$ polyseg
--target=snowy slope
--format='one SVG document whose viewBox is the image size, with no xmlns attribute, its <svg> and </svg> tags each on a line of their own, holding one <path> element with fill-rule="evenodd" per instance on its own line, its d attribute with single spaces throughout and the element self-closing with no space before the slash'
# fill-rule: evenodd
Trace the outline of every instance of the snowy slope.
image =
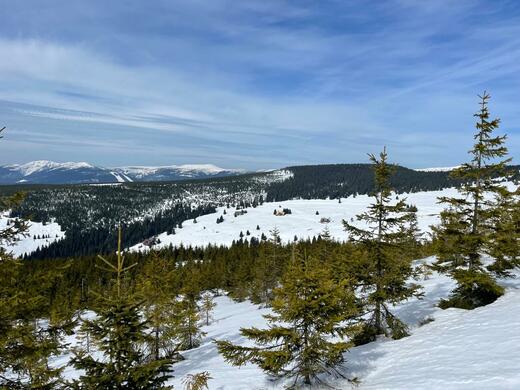
<svg viewBox="0 0 520 390">
<path fill-rule="evenodd" d="M 492 304 L 470 311 L 458 309 L 441 310 L 435 306 L 440 299 L 447 296 L 454 286 L 452 280 L 433 272 L 429 279 L 417 282 L 423 286 L 425 295 L 423 299 L 412 299 L 391 309 L 410 326 L 411 335 L 400 340 L 382 339 L 363 346 L 353 348 L 345 354 L 344 372 L 347 378 L 359 378 L 359 390 L 414 390 L 418 389 L 447 390 L 466 389 L 470 390 L 507 389 L 520 389 L 520 354 L 518 350 L 520 343 L 520 273 L 513 279 L 500 281 L 506 288 L 505 295 Z M 252 345 L 249 341 L 240 335 L 240 327 L 266 327 L 264 316 L 271 311 L 246 302 L 237 303 L 225 296 L 215 298 L 216 305 L 210 325 L 201 327 L 206 334 L 198 348 L 182 352 L 185 360 L 174 365 L 174 378 L 168 382 L 178 389 L 184 388 L 182 383 L 186 375 L 206 371 L 210 373 L 209 389 L 236 390 L 282 389 L 291 382 L 280 380 L 275 381 L 256 366 L 248 364 L 240 368 L 227 364 L 219 354 L 213 341 L 226 339 L 240 345 Z M 79 373 L 67 364 L 70 355 L 66 354 L 55 360 L 52 366 L 66 366 L 64 375 L 68 378 L 77 378 Z M 348 389 L 355 388 L 345 379 L 324 378 L 328 384 L 337 389 Z M 420 327 L 420 322 L 426 318 L 430 318 L 434 321 Z M 66 341 L 75 345 L 79 342 L 71 335 Z M 432 262 L 433 257 L 420 262 Z"/>
<path fill-rule="evenodd" d="M 415 330 L 413 335 L 402 340 L 381 342 L 357 348 L 349 357 L 351 361 L 371 357 L 375 358 L 363 372 L 365 374 L 362 388 L 367 389 L 469 389 L 520 389 L 520 307 L 520 290 L 516 289 L 509 292 L 492 305 L 469 311 L 453 309 L 435 312 L 435 321 Z"/>
<path fill-rule="evenodd" d="M 233 208 L 226 209 L 226 215 L 223 214 L 225 207 L 218 208 L 216 213 L 205 215 L 197 218 L 197 224 L 192 220 L 184 221 L 182 229 L 176 229 L 176 235 L 164 233 L 158 236 L 161 242 L 158 246 L 179 245 L 205 246 L 209 243 L 227 245 L 231 245 L 233 240 L 238 240 L 241 230 L 245 236 L 248 229 L 252 237 L 260 238 L 262 233 L 269 237 L 269 231 L 275 227 L 279 229 L 283 242 L 292 241 L 295 235 L 300 239 L 311 238 L 320 234 L 327 225 L 333 238 L 344 241 L 347 237 L 342 224 L 343 219 L 350 220 L 363 211 L 373 201 L 368 195 L 359 195 L 355 197 L 342 198 L 341 203 L 336 200 L 294 200 L 270 203 L 265 203 L 255 208 L 248 208 L 246 214 L 235 217 Z M 456 189 L 447 189 L 440 191 L 420 192 L 406 195 L 408 202 L 417 206 L 419 227 L 424 232 L 429 232 L 429 226 L 436 223 L 442 205 L 437 204 L 437 196 L 456 196 Z M 273 216 L 273 210 L 280 208 L 290 208 L 293 214 L 282 216 Z M 217 225 L 216 220 L 221 214 L 224 218 L 224 222 Z M 145 249 L 141 244 L 132 247 L 132 250 Z M 320 223 L 322 218 L 330 218 L 330 223 Z M 258 224 L 261 230 L 255 230 Z"/>
<path fill-rule="evenodd" d="M 516 279 L 502 282 L 508 287 L 505 295 L 493 304 L 471 311 L 456 309 L 441 310 L 435 306 L 441 297 L 446 297 L 454 285 L 449 278 L 434 273 L 430 279 L 420 282 L 424 287 L 425 297 L 421 300 L 413 299 L 396 307 L 395 312 L 411 326 L 411 336 L 397 341 L 384 339 L 353 349 L 345 354 L 345 367 L 348 378 L 357 377 L 361 382 L 359 389 L 443 389 L 520 389 L 520 331 L 520 280 Z M 184 375 L 208 370 L 213 378 L 209 383 L 211 389 L 282 389 L 286 383 L 273 381 L 254 365 L 249 365 L 239 368 L 226 364 L 213 345 L 212 339 L 227 339 L 246 346 L 249 342 L 238 334 L 240 327 L 266 327 L 262 314 L 269 312 L 247 302 L 235 303 L 227 297 L 218 297 L 214 316 L 214 322 L 203 329 L 208 333 L 200 347 L 182 354 L 187 358 L 174 366 L 175 379 L 170 382 L 180 389 Z M 330 385 L 340 389 L 352 388 L 348 381 L 328 379 Z M 434 318 L 433 322 L 421 326 L 417 324 L 427 317 Z"/>
<path fill-rule="evenodd" d="M 324 199 L 300 200 L 292 200 L 280 202 L 267 202 L 255 208 L 248 208 L 245 215 L 234 216 L 236 209 L 223 207 L 218 208 L 216 213 L 208 214 L 197 218 L 197 223 L 192 220 L 184 221 L 181 229 L 176 229 L 175 234 L 162 233 L 157 237 L 161 240 L 157 247 L 178 246 L 205 246 L 209 244 L 224 245 L 228 246 L 240 238 L 240 232 L 244 233 L 244 238 L 261 238 L 262 233 L 269 237 L 269 231 L 277 227 L 283 242 L 292 242 L 295 236 L 299 239 L 311 238 L 319 235 L 327 226 L 332 237 L 339 241 L 344 241 L 348 238 L 341 223 L 343 219 L 356 224 L 356 215 L 366 211 L 367 206 L 373 202 L 373 198 L 367 195 L 359 195 L 341 199 L 341 203 L 336 200 Z M 417 206 L 418 227 L 425 234 L 430 233 L 430 226 L 438 223 L 438 216 L 444 205 L 438 203 L 438 197 L 445 196 L 460 196 L 456 188 L 448 188 L 438 191 L 426 191 L 399 195 L 400 198 L 406 197 L 408 203 Z M 284 216 L 274 216 L 274 210 L 289 208 L 292 213 Z M 137 251 L 147 249 L 141 243 L 130 248 Z M 512 182 L 503 183 L 511 190 L 518 188 Z M 217 225 L 216 221 L 221 215 L 225 221 Z M 323 223 L 321 218 L 327 218 L 331 222 Z M 251 236 L 245 235 L 248 230 Z"/>
<path fill-rule="evenodd" d="M 382 338 L 375 342 L 353 349 L 345 354 L 344 370 L 349 378 L 357 378 L 361 381 L 359 389 L 469 389 L 520 389 L 520 271 L 515 279 L 500 281 L 506 288 L 506 294 L 493 304 L 471 311 L 455 309 L 442 310 L 437 307 L 439 300 L 448 296 L 455 285 L 450 278 L 434 273 L 428 279 L 418 281 L 423 287 L 425 295 L 422 299 L 412 299 L 391 309 L 410 326 L 411 336 L 397 341 Z M 284 241 L 292 241 L 295 234 L 300 238 L 316 236 L 327 226 L 334 238 L 344 240 L 346 236 L 341 223 L 342 218 L 349 220 L 364 210 L 371 200 L 367 195 L 334 200 L 296 200 L 264 204 L 255 208 L 249 208 L 247 214 L 233 217 L 234 209 L 228 209 L 222 224 L 216 224 L 216 219 L 223 214 L 224 208 L 219 208 L 217 213 L 199 217 L 196 224 L 193 220 L 185 221 L 175 235 L 160 234 L 161 246 L 172 244 L 201 245 L 212 243 L 228 245 L 248 230 L 257 237 L 277 226 Z M 262 328 L 267 325 L 263 315 L 269 313 L 269 309 L 261 308 L 249 302 L 237 303 L 225 296 L 217 297 L 212 325 L 202 327 L 206 334 L 200 347 L 182 353 L 186 359 L 173 366 L 175 378 L 170 381 L 176 388 L 183 388 L 182 382 L 186 375 L 208 370 L 212 378 L 209 383 L 209 389 L 283 389 L 287 382 L 273 380 L 253 364 L 238 368 L 226 363 L 216 350 L 213 339 L 225 339 L 247 346 L 249 341 L 240 336 L 240 328 L 254 326 Z M 419 227 L 425 232 L 436 222 L 442 206 L 437 204 L 437 197 L 455 195 L 456 189 L 415 193 L 407 195 L 408 201 L 418 207 Z M 350 389 L 352 384 L 342 379 L 325 378 L 337 389 Z M 280 207 L 292 209 L 292 215 L 273 216 L 273 209 Z M 66 377 L 75 377 L 79 374 L 70 366 L 65 369 Z M 67 365 L 68 356 L 62 356 L 54 364 Z M 420 327 L 421 321 L 428 318 L 435 320 Z M 319 223 L 322 217 L 331 219 L 327 224 Z M 419 262 L 432 262 L 433 257 Z M 134 250 L 143 249 L 136 246 Z"/>
<path fill-rule="evenodd" d="M 241 170 L 230 170 L 218 167 L 212 164 L 186 164 L 182 165 L 162 166 L 155 167 L 143 166 L 134 166 L 117 168 L 117 169 L 136 176 L 142 177 L 150 175 L 155 173 L 160 170 L 176 170 L 180 173 L 183 173 L 189 175 L 194 173 L 198 173 L 210 175 L 215 174 L 221 173 L 227 171 L 232 171 L 241 172 Z"/>
<path fill-rule="evenodd" d="M 35 222 L 29 221 L 29 229 L 25 237 L 20 236 L 15 243 L 4 248 L 15 256 L 20 257 L 26 253 L 28 254 L 34 251 L 39 247 L 44 247 L 55 241 L 64 238 L 65 234 L 58 223 L 53 222 L 45 225 L 39 222 Z M 6 213 L 0 215 L 0 230 L 6 229 L 9 219 Z M 38 236 L 47 238 L 34 239 L 34 237 L 38 237 Z"/>
</svg>

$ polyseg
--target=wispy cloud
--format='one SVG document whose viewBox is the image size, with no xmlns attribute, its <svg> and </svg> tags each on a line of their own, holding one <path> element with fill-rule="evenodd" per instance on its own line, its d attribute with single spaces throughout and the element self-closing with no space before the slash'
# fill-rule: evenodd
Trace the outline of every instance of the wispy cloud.
<svg viewBox="0 0 520 390">
<path fill-rule="evenodd" d="M 42 5 L 38 1 L 0 2 L 7 18 L 0 26 L 0 52 L 5 60 L 0 61 L 0 120 L 10 127 L 0 155 L 0 163 L 21 162 L 31 159 L 85 160 L 106 165 L 211 162 L 233 167 L 254 169 L 300 163 L 365 161 L 365 155 L 388 145 L 394 161 L 410 166 L 453 165 L 465 158 L 465 149 L 470 145 L 476 94 L 483 89 L 491 90 L 494 98 L 491 109 L 502 117 L 514 157 L 519 157 L 520 135 L 517 108 L 520 97 L 520 6 L 514 1 L 435 1 L 397 0 L 367 3 L 362 1 L 291 2 L 287 1 L 156 1 L 150 4 L 135 0 L 122 4 L 97 0 L 82 2 L 56 0 Z"/>
</svg>

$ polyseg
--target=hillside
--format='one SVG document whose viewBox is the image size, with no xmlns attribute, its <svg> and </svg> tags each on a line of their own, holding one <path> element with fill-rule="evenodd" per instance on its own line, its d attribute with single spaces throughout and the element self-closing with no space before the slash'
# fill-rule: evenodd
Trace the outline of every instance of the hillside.
<svg viewBox="0 0 520 390">
<path fill-rule="evenodd" d="M 272 171 L 224 177 L 169 182 L 133 183 L 116 183 L 107 185 L 32 185 L 0 186 L 0 195 L 8 195 L 17 191 L 27 192 L 27 198 L 20 207 L 12 211 L 11 216 L 29 218 L 35 222 L 55 222 L 67 233 L 65 238 L 31 255 L 37 258 L 64 257 L 68 256 L 109 252 L 114 250 L 115 236 L 115 226 L 121 222 L 126 226 L 124 241 L 130 246 L 138 244 L 146 239 L 164 232 L 172 232 L 180 222 L 216 212 L 216 208 L 229 207 L 255 207 L 265 202 L 277 202 L 271 208 L 271 213 L 281 202 L 293 199 L 337 199 L 369 194 L 373 189 L 373 173 L 369 164 L 339 164 L 295 167 Z M 420 172 L 398 166 L 391 182 L 398 193 L 412 193 L 424 191 L 438 191 L 443 188 L 458 187 L 461 183 L 452 179 L 447 171 Z M 254 235 L 257 223 L 246 216 L 242 228 Z M 511 168 L 514 179 L 519 177 L 518 165 Z M 228 240 L 238 239 L 239 229 Z M 308 236 L 297 231 L 289 235 Z M 215 221 L 211 221 L 203 226 L 212 227 Z M 313 227 L 313 235 L 322 227 Z M 267 226 L 261 226 L 263 232 L 267 234 Z M 227 227 L 227 222 L 221 228 Z"/>
</svg>

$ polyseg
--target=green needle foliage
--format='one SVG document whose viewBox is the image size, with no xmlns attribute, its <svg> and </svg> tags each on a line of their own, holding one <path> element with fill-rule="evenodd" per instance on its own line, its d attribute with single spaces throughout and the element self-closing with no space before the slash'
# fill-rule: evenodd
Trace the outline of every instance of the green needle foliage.
<svg viewBox="0 0 520 390">
<path fill-rule="evenodd" d="M 216 305 L 212 296 L 210 293 L 206 293 L 202 295 L 201 304 L 201 311 L 205 325 L 208 326 L 210 325 L 210 321 L 212 317 L 212 312 Z"/>
<path fill-rule="evenodd" d="M 172 376 L 169 375 L 170 361 L 166 359 L 147 361 L 144 353 L 140 346 L 152 342 L 147 322 L 142 318 L 143 302 L 123 289 L 122 280 L 123 274 L 133 268 L 136 264 L 125 266 L 121 250 L 121 228 L 119 228 L 119 235 L 117 257 L 117 261 L 115 265 L 101 256 L 105 270 L 112 272 L 116 277 L 114 291 L 107 297 L 100 297 L 100 302 L 95 319 L 85 321 L 82 326 L 81 333 L 89 335 L 97 349 L 103 356 L 98 359 L 93 354 L 83 350 L 77 350 L 71 361 L 75 368 L 86 372 L 71 384 L 74 388 L 85 389 L 161 389 L 170 388 L 163 384 Z"/>
<path fill-rule="evenodd" d="M 27 389 L 31 388 L 46 389 L 54 389 L 60 387 L 62 369 L 52 368 L 49 362 L 51 358 L 59 355 L 63 346 L 63 335 L 67 328 L 66 321 L 61 322 L 49 317 L 49 310 L 50 301 L 46 292 L 60 275 L 62 270 L 58 269 L 32 273 L 25 272 L 23 263 L 14 258 L 2 248 L 14 242 L 19 238 L 25 235 L 28 229 L 28 223 L 21 219 L 13 219 L 6 228 L 0 230 L 0 388 L 13 389 Z M 0 212 L 16 207 L 23 201 L 24 195 L 19 193 L 7 198 L 0 198 Z M 1 128 L 0 133 L 5 129 Z"/>
<path fill-rule="evenodd" d="M 189 350 L 197 347 L 201 344 L 202 338 L 205 334 L 201 329 L 201 315 L 196 301 L 185 297 L 177 306 L 178 313 L 175 318 L 176 322 L 176 330 L 178 343 L 180 350 Z"/>
<path fill-rule="evenodd" d="M 151 330 L 151 337 L 147 346 L 147 350 L 151 359 L 156 360 L 167 358 L 174 360 L 178 360 L 181 356 L 178 354 L 179 344 L 177 340 L 178 332 L 176 318 L 179 315 L 178 310 L 179 304 L 175 293 L 176 277 L 177 277 L 173 262 L 167 259 L 156 252 L 152 252 L 148 261 L 144 264 L 143 268 L 139 274 L 137 283 L 139 296 L 143 299 L 144 315 Z"/>
<path fill-rule="evenodd" d="M 343 225 L 349 236 L 349 241 L 358 245 L 364 252 L 350 265 L 364 295 L 364 314 L 368 316 L 363 333 L 357 338 L 356 343 L 363 343 L 374 340 L 377 335 L 385 335 L 397 339 L 407 335 L 407 327 L 390 310 L 388 306 L 419 295 L 417 285 L 407 283 L 408 279 L 414 275 L 414 269 L 411 263 L 412 259 L 410 255 L 417 239 L 416 208 L 407 204 L 404 198 L 395 200 L 390 184 L 390 178 L 395 168 L 387 162 L 386 148 L 379 156 L 369 155 L 370 159 L 373 164 L 375 177 L 375 202 L 370 205 L 367 211 L 357 216 L 357 220 L 361 225 L 352 224 L 344 220 Z"/>
<path fill-rule="evenodd" d="M 497 204 L 492 213 L 489 224 L 491 229 L 490 238 L 485 251 L 494 259 L 493 263 L 487 267 L 488 270 L 501 277 L 512 277 L 512 269 L 520 267 L 520 186 L 514 191 L 510 191 L 506 188 L 500 188 L 497 193 L 496 200 Z"/>
<path fill-rule="evenodd" d="M 324 373 L 342 376 L 339 366 L 344 360 L 343 353 L 350 348 L 351 343 L 343 339 L 355 332 L 356 326 L 351 324 L 351 320 L 359 314 L 353 290 L 345 280 L 339 283 L 333 280 L 329 267 L 313 258 L 296 253 L 282 279 L 282 285 L 274 290 L 274 298 L 272 302 L 273 315 L 265 315 L 269 325 L 269 329 L 241 328 L 241 334 L 255 342 L 259 346 L 247 347 L 235 345 L 228 341 L 216 341 L 219 351 L 227 361 L 240 367 L 248 362 L 256 364 L 271 375 L 278 377 L 294 378 L 292 388 L 302 381 L 306 384 L 321 382 L 319 375 Z M 339 340 L 331 339 L 335 335 Z"/>
<path fill-rule="evenodd" d="M 448 207 L 440 214 L 441 220 L 440 225 L 433 227 L 436 242 L 438 261 L 433 265 L 436 270 L 447 273 L 455 279 L 457 286 L 448 300 L 441 301 L 441 308 L 454 307 L 470 309 L 491 303 L 503 294 L 503 288 L 498 285 L 492 273 L 484 267 L 482 256 L 488 247 L 497 260 L 490 268 L 502 274 L 512 264 L 503 250 L 514 243 L 501 242 L 502 230 L 510 231 L 511 226 L 504 214 L 510 199 L 506 188 L 494 179 L 498 176 L 504 176 L 506 165 L 511 159 L 505 158 L 508 152 L 505 144 L 506 136 L 494 136 L 492 132 L 499 127 L 500 119 L 490 119 L 488 104 L 491 95 L 484 93 L 480 98 L 480 110 L 474 115 L 477 119 L 474 147 L 469 151 L 472 159 L 453 171 L 453 176 L 464 181 L 459 197 L 442 197 L 438 200 Z M 492 195 L 498 195 L 500 202 Z M 493 243 L 493 238 L 500 240 Z"/>
<path fill-rule="evenodd" d="M 255 273 L 255 277 L 251 284 L 252 288 L 253 302 L 262 304 L 269 305 L 273 297 L 273 290 L 278 284 L 280 277 L 283 272 L 282 268 L 282 259 L 284 255 L 284 250 L 281 241 L 280 233 L 279 229 L 275 227 L 270 232 L 269 239 L 261 244 L 260 249 L 259 257 L 254 269 Z"/>
</svg>

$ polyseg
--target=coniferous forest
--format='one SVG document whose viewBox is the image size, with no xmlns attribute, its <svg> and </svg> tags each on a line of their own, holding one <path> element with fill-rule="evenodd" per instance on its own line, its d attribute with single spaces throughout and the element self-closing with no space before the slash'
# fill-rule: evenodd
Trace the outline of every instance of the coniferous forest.
<svg viewBox="0 0 520 390">
<path fill-rule="evenodd" d="M 289 167 L 277 173 L 262 173 L 207 180 L 165 183 L 127 183 L 116 186 L 10 186 L 1 188 L 0 209 L 9 212 L 10 224 L 0 232 L 2 249 L 27 232 L 29 221 L 58 222 L 65 231 L 65 238 L 19 258 L 0 248 L 0 389 L 166 389 L 176 373 L 176 366 L 187 359 L 187 353 L 201 346 L 207 326 L 212 324 L 217 297 L 227 296 L 235 302 L 250 302 L 267 311 L 264 327 L 241 327 L 240 334 L 247 344 L 224 338 L 211 340 L 227 365 L 258 367 L 277 383 L 293 388 L 312 385 L 327 386 L 339 378 L 356 387 L 364 380 L 350 373 L 349 350 L 385 339 L 402 340 L 413 332 L 394 306 L 425 296 L 421 283 L 435 272 L 451 279 L 454 287 L 436 306 L 470 310 L 492 304 L 506 293 L 502 281 L 512 278 L 520 267 L 520 208 L 519 171 L 510 158 L 506 136 L 501 132 L 500 123 L 488 110 L 489 94 L 483 93 L 475 116 L 474 145 L 469 151 L 468 160 L 450 172 L 419 172 L 392 163 L 392 152 L 385 147 L 362 164 Z M 371 204 L 353 220 L 342 220 L 346 241 L 333 240 L 327 229 L 313 238 L 283 242 L 276 228 L 260 240 L 250 238 L 248 230 L 230 246 L 209 244 L 201 247 L 169 246 L 138 252 L 126 248 L 164 232 L 182 228 L 182 222 L 215 212 L 216 207 L 230 205 L 243 211 L 267 202 L 295 199 L 341 198 L 368 193 Z M 438 198 L 444 210 L 429 236 L 418 228 L 417 208 L 406 199 L 410 193 L 456 187 L 458 195 Z M 212 372 L 196 366 L 198 372 L 183 379 L 186 389 L 211 388 Z M 80 373 L 73 377 L 65 374 L 70 368 Z M 430 263 L 417 262 L 431 256 L 436 260 Z M 66 365 L 55 364 L 66 355 Z"/>
</svg>

